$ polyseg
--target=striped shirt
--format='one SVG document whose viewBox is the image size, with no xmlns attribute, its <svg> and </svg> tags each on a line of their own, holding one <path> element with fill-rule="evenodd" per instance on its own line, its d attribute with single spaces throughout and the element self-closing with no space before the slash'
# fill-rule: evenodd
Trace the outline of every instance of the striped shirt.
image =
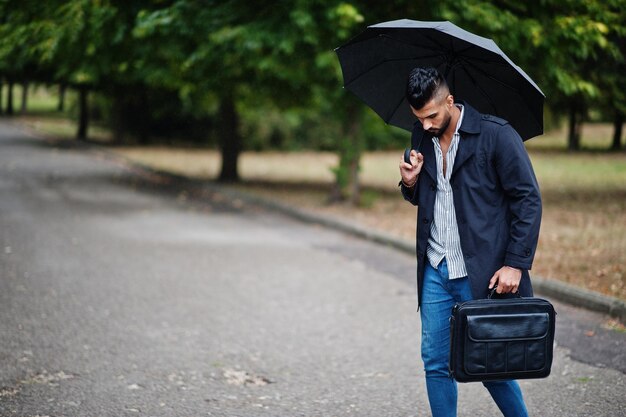
<svg viewBox="0 0 626 417">
<path fill-rule="evenodd" d="M 456 103 L 461 112 L 451 143 L 446 155 L 446 176 L 443 175 L 443 153 L 438 138 L 432 137 L 436 156 L 437 172 L 437 188 L 436 192 L 434 216 L 428 241 L 427 256 L 430 263 L 435 269 L 445 257 L 449 273 L 449 279 L 459 278 L 467 276 L 466 268 L 461 247 L 454 205 L 452 189 L 449 181 L 452 171 L 460 140 L 459 128 L 463 119 L 464 107 Z"/>
</svg>

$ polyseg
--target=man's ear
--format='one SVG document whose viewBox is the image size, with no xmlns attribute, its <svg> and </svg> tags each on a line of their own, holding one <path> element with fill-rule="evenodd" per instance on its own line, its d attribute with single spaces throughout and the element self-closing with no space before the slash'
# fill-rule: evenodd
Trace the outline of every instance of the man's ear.
<svg viewBox="0 0 626 417">
<path fill-rule="evenodd" d="M 446 99 L 446 102 L 450 108 L 454 105 L 454 98 L 452 94 L 449 94 Z"/>
</svg>

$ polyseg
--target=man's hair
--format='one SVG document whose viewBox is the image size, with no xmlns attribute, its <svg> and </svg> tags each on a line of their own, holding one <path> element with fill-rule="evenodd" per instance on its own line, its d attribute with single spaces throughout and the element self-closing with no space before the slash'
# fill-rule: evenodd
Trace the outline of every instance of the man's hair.
<svg viewBox="0 0 626 417">
<path fill-rule="evenodd" d="M 434 98 L 443 93 L 448 93 L 449 89 L 446 80 L 437 69 L 430 67 L 425 68 L 417 67 L 410 72 L 407 83 L 406 92 L 406 96 L 407 100 L 412 107 L 417 110 L 421 109 L 424 105 Z"/>
</svg>

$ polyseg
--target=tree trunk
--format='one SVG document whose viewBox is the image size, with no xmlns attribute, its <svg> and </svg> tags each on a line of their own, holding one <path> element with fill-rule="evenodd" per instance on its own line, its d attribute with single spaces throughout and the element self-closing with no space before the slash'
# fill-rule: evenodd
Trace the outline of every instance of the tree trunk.
<svg viewBox="0 0 626 417">
<path fill-rule="evenodd" d="M 360 127 L 359 108 L 355 107 L 351 108 L 347 127 L 347 137 L 349 141 L 351 150 L 348 155 L 348 179 L 349 177 L 348 187 L 350 198 L 350 203 L 354 206 L 359 206 L 361 203 L 361 191 L 359 174 L 360 170 L 360 161 L 362 152 L 362 148 Z"/>
<path fill-rule="evenodd" d="M 239 182 L 240 178 L 238 172 L 238 158 L 241 151 L 242 139 L 239 133 L 239 120 L 235 105 L 231 98 L 225 98 L 221 103 L 219 111 L 221 123 L 221 130 L 219 138 L 222 156 L 222 165 L 219 177 L 219 182 Z"/>
<path fill-rule="evenodd" d="M 59 98 L 58 102 L 57 111 L 62 112 L 65 110 L 65 102 L 66 88 L 67 86 L 63 83 L 59 85 Z"/>
<path fill-rule="evenodd" d="M 24 81 L 22 85 L 22 97 L 20 113 L 25 114 L 27 110 L 28 95 L 29 83 L 28 81 Z"/>
<path fill-rule="evenodd" d="M 79 86 L 79 122 L 77 134 L 77 139 L 82 140 L 87 140 L 87 135 L 89 119 L 88 96 L 88 90 L 86 86 Z"/>
<path fill-rule="evenodd" d="M 122 93 L 116 90 L 114 91 L 111 109 L 111 122 L 113 134 L 113 142 L 118 145 L 125 144 L 126 142 L 127 125 L 125 117 L 125 105 Z"/>
<path fill-rule="evenodd" d="M 580 107 L 573 103 L 570 106 L 569 118 L 568 139 L 568 150 L 573 151 L 577 151 L 580 149 L 581 129 L 582 129 L 581 112 L 579 108 Z"/>
<path fill-rule="evenodd" d="M 614 118 L 613 125 L 614 130 L 612 143 L 611 150 L 614 151 L 619 151 L 621 148 L 621 140 L 623 129 L 623 125 L 625 117 L 623 113 L 617 113 Z"/>
<path fill-rule="evenodd" d="M 2 79 L 0 76 L 0 115 L 3 114 L 4 111 L 3 106 L 3 89 L 4 85 L 2 81 Z"/>
<path fill-rule="evenodd" d="M 13 89 L 14 83 L 11 81 L 8 82 L 7 103 L 6 114 L 10 116 L 14 114 L 13 93 Z"/>
<path fill-rule="evenodd" d="M 140 86 L 137 94 L 140 102 L 140 111 L 138 115 L 139 121 L 137 128 L 139 129 L 138 135 L 140 144 L 145 145 L 150 142 L 150 120 L 149 111 L 150 113 L 148 95 L 145 87 Z"/>
<path fill-rule="evenodd" d="M 329 200 L 332 203 L 348 200 L 352 206 L 359 206 L 361 202 L 361 191 L 359 175 L 362 149 L 360 126 L 360 108 L 354 103 L 349 103 L 347 109 L 347 115 L 344 122 L 342 137 L 339 146 L 339 166 L 334 169 L 335 177 L 335 182 Z"/>
</svg>

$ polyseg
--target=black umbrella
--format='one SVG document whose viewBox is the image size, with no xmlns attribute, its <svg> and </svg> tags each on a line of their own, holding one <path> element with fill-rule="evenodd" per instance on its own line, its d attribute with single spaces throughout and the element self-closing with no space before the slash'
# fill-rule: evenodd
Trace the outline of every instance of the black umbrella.
<svg viewBox="0 0 626 417">
<path fill-rule="evenodd" d="M 416 67 L 435 67 L 444 75 L 456 100 L 464 100 L 481 112 L 498 116 L 509 121 L 524 140 L 543 134 L 543 108 L 544 94 L 528 75 L 510 60 L 494 41 L 470 33 L 449 22 L 426 22 L 403 19 L 373 25 L 344 45 L 336 49 L 344 76 L 344 86 L 367 104 L 388 123 L 411 131 L 416 120 L 405 97 L 405 89 L 409 72 Z"/>
</svg>

